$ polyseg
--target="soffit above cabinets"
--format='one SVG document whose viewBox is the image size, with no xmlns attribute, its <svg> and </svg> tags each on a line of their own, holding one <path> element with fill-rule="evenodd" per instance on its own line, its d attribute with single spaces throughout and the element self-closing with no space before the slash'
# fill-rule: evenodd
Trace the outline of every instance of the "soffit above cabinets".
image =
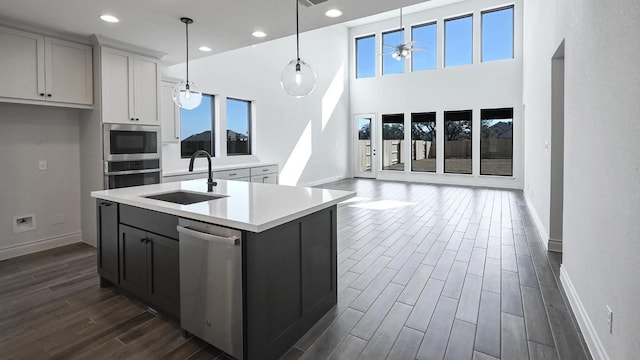
<svg viewBox="0 0 640 360">
<path fill-rule="evenodd" d="M 47 0 L 1 0 L 0 5 L 0 22 L 29 24 L 63 33 L 88 37 L 94 34 L 168 54 L 163 60 L 169 64 L 184 62 L 185 42 L 184 26 L 179 19 L 184 16 L 193 17 L 194 23 L 189 27 L 190 58 L 203 57 L 295 34 L 295 0 L 229 0 L 217 1 L 195 0 L 112 0 L 108 1 L 94 0 L 67 0 L 63 2 Z M 432 3 L 447 3 L 461 0 L 434 0 L 426 2 L 422 0 L 328 0 L 312 6 L 300 6 L 300 28 L 302 32 L 387 12 L 410 5 Z M 121 21 L 116 24 L 105 23 L 98 18 L 103 14 L 116 15 Z M 340 18 L 329 18 L 323 14 L 331 8 L 338 8 L 344 13 Z M 257 30 L 264 31 L 268 36 L 258 39 L 250 34 Z M 205 53 L 197 50 L 202 44 L 211 47 L 213 51 Z"/>
</svg>

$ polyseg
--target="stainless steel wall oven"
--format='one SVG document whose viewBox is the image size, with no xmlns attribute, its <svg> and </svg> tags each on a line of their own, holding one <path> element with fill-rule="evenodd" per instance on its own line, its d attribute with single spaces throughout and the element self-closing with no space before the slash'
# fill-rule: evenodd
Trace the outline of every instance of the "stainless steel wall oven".
<svg viewBox="0 0 640 360">
<path fill-rule="evenodd" d="M 161 139 L 159 126 L 133 125 L 111 124 L 105 124 L 103 128 L 105 189 L 112 189 L 125 187 L 160 183 L 161 175 Z"/>
</svg>

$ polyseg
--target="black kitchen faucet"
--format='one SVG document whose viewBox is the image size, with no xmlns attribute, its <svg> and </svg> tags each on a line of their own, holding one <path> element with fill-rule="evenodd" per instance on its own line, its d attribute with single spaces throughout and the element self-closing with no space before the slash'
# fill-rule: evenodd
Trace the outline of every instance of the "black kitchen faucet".
<svg viewBox="0 0 640 360">
<path fill-rule="evenodd" d="M 208 187 L 208 192 L 213 192 L 213 186 L 217 186 L 217 182 L 213 182 L 212 164 L 212 160 L 211 156 L 207 151 L 203 150 L 196 150 L 191 157 L 189 167 L 189 172 L 193 172 L 193 168 L 195 159 L 200 156 L 206 156 L 208 163 L 208 179 L 207 183 Z"/>
</svg>

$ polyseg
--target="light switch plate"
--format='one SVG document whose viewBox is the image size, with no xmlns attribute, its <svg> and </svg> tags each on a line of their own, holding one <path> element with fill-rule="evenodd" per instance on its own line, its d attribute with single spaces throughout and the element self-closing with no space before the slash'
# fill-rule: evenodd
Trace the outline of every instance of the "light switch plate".
<svg viewBox="0 0 640 360">
<path fill-rule="evenodd" d="M 38 164 L 38 168 L 40 171 L 44 171 L 48 169 L 48 165 L 46 160 L 39 160 Z"/>
</svg>

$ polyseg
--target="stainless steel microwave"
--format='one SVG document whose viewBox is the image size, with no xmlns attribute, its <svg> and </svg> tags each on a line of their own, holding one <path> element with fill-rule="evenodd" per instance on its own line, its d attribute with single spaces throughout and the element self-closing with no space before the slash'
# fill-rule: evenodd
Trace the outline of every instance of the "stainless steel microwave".
<svg viewBox="0 0 640 360">
<path fill-rule="evenodd" d="M 140 160 L 153 159 L 160 159 L 161 145 L 160 127 L 151 125 L 105 124 L 103 129 L 104 145 L 104 161 L 111 161 Z"/>
</svg>

